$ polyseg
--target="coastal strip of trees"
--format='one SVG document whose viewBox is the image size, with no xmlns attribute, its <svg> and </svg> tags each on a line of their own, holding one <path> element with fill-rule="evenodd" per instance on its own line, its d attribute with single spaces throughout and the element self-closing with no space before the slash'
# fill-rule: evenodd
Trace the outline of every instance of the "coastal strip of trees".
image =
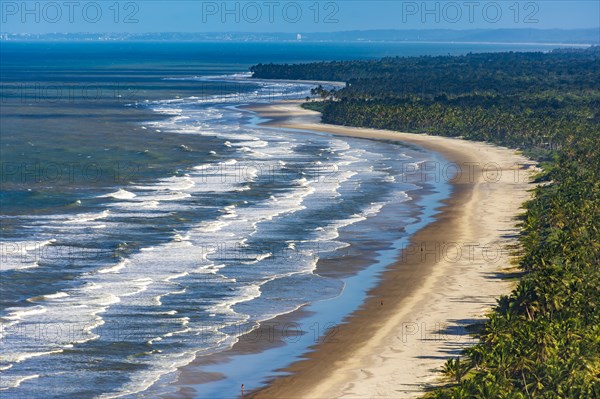
<svg viewBox="0 0 600 399">
<path fill-rule="evenodd" d="M 314 91 L 323 101 L 309 101 L 305 106 L 322 112 L 322 120 L 327 123 L 448 136 L 489 142 L 519 149 L 541 163 L 542 171 L 537 178 L 539 184 L 520 218 L 519 261 L 522 277 L 510 295 L 502 296 L 484 324 L 478 328 L 478 343 L 440 367 L 448 377 L 448 384 L 427 394 L 431 398 L 600 398 L 600 47 L 576 50 L 556 50 L 546 53 L 495 53 L 458 56 L 393 58 L 369 61 L 326 62 L 290 65 L 260 64 L 250 68 L 255 78 L 345 81 L 347 86 L 338 90 L 319 88 Z"/>
</svg>

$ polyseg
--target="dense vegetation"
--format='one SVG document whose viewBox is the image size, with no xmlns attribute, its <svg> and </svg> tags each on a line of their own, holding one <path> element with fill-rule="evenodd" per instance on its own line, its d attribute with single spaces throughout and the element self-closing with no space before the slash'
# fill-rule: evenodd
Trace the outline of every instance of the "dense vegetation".
<svg viewBox="0 0 600 399">
<path fill-rule="evenodd" d="M 390 58 L 377 61 L 321 63 L 294 65 L 258 65 L 252 68 L 255 77 L 346 81 L 346 87 L 336 92 L 321 88 L 314 91 L 326 101 L 308 103 L 309 107 L 322 111 L 324 122 L 348 125 L 373 127 L 483 140 L 522 149 L 542 162 L 543 168 L 533 199 L 525 204 L 525 213 L 521 216 L 520 266 L 524 274 L 512 294 L 502 297 L 479 332 L 479 343 L 465 351 L 463 357 L 449 360 L 442 369 L 452 379 L 450 384 L 431 393 L 433 398 L 600 398 L 600 47 L 585 50 L 524 53 L 471 54 L 459 57 Z"/>
<path fill-rule="evenodd" d="M 564 50 L 547 53 L 515 53 L 473 54 L 455 57 L 448 56 L 438 57 L 388 58 L 377 61 L 353 61 L 288 65 L 260 64 L 250 68 L 256 78 L 274 78 L 345 81 L 346 87 L 338 91 L 317 90 L 318 95 L 333 100 L 311 106 L 323 112 L 323 121 L 327 123 L 380 128 L 448 136 L 461 136 L 469 139 L 482 140 L 524 149 L 528 155 L 538 158 L 552 155 L 571 135 L 588 136 L 598 130 L 600 117 L 600 46 L 583 51 Z"/>
<path fill-rule="evenodd" d="M 398 57 L 369 61 L 352 61 L 299 64 L 259 64 L 251 68 L 254 77 L 265 79 L 275 78 L 286 79 L 319 80 L 347 82 L 347 87 L 338 94 L 338 98 L 433 98 L 440 95 L 454 96 L 468 94 L 498 94 L 541 93 L 550 90 L 566 89 L 570 91 L 586 92 L 600 85 L 598 81 L 599 73 L 597 68 L 593 68 L 593 63 L 598 61 L 599 46 L 586 51 L 558 50 L 551 53 L 494 53 L 470 54 L 463 56 L 414 57 L 406 58 Z"/>
</svg>

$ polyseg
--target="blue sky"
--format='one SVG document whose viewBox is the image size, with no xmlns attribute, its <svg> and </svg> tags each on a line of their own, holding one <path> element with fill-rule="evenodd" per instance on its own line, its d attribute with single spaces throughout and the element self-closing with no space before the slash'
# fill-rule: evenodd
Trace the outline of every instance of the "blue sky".
<svg viewBox="0 0 600 399">
<path fill-rule="evenodd" d="M 281 1 L 277 0 L 253 1 L 148 0 L 132 1 L 99 0 L 91 1 L 66 0 L 48 1 L 14 1 L 0 0 L 1 22 L 0 31 L 14 33 L 91 32 L 290 32 L 296 33 L 377 29 L 431 29 L 440 28 L 463 29 L 482 28 L 486 29 L 509 28 L 594 28 L 600 26 L 600 1 L 592 0 L 563 1 L 559 0 L 525 1 L 476 1 L 468 0 L 446 1 L 408 1 L 400 0 L 378 1 L 352 0 L 324 1 Z"/>
</svg>

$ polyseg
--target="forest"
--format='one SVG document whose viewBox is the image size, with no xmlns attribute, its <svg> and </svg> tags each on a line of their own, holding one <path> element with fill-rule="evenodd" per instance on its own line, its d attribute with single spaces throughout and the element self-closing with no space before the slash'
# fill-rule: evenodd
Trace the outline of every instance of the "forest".
<svg viewBox="0 0 600 399">
<path fill-rule="evenodd" d="M 322 120 L 327 123 L 456 137 L 493 143 L 519 149 L 542 165 L 532 199 L 526 203 L 519 219 L 519 280 L 511 294 L 500 297 L 483 325 L 475 326 L 478 342 L 441 366 L 446 384 L 427 393 L 428 398 L 600 398 L 600 46 L 584 49 L 564 49 L 541 53 L 494 53 L 431 57 L 399 57 L 368 61 L 327 62 L 291 65 L 260 64 L 252 67 L 253 77 L 263 79 L 296 79 L 346 82 L 345 87 L 336 91 L 321 86 L 313 90 L 314 97 L 303 106 L 322 112 Z"/>
</svg>

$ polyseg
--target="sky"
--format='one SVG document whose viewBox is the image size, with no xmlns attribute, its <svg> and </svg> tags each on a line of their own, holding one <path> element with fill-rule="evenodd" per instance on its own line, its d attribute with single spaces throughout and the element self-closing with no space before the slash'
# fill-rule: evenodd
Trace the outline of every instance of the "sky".
<svg viewBox="0 0 600 399">
<path fill-rule="evenodd" d="M 357 0 L 320 1 L 310 0 L 281 1 L 277 0 L 253 1 L 153 0 L 124 1 L 106 0 L 80 1 L 75 0 L 39 1 L 12 1 L 0 0 L 0 32 L 16 33 L 93 32 L 143 33 L 148 32 L 284 32 L 299 33 L 381 29 L 446 29 L 554 28 L 568 29 L 581 28 L 596 28 L 600 26 L 600 0 L 483 1 L 466 0 L 448 1 L 413 1 L 395 0 L 379 1 Z"/>
</svg>

